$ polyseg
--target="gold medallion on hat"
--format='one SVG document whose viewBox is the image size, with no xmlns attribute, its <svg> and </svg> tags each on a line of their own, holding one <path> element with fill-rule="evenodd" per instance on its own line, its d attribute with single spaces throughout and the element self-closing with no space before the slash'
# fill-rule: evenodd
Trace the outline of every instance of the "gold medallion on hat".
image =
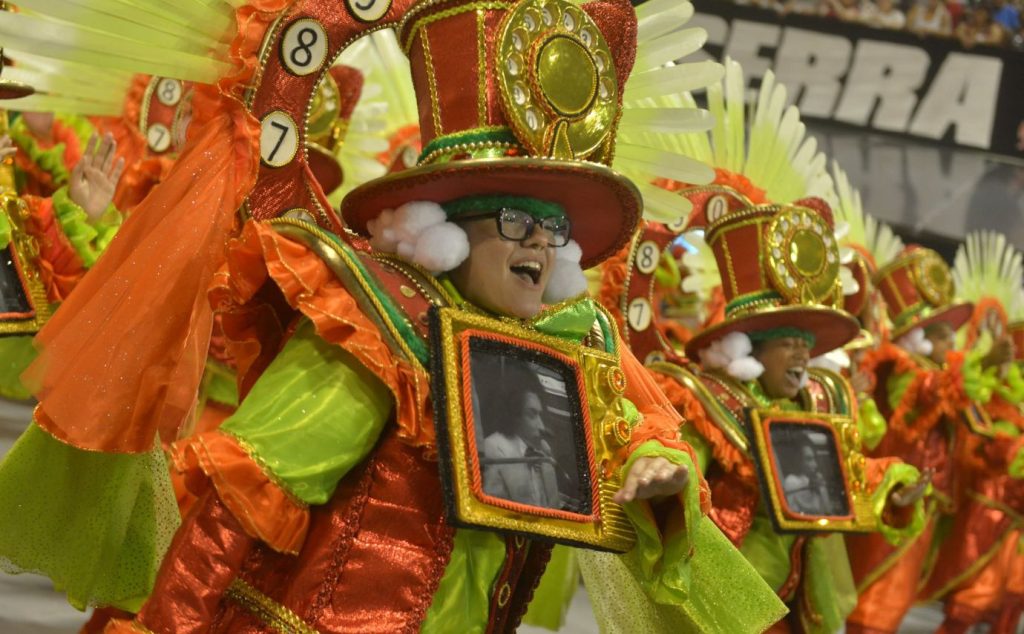
<svg viewBox="0 0 1024 634">
<path fill-rule="evenodd" d="M 922 250 L 913 265 L 911 271 L 915 284 L 924 299 L 933 306 L 944 306 L 952 302 L 954 294 L 954 283 L 948 266 L 936 252 L 929 250 Z"/>
<path fill-rule="evenodd" d="M 781 210 L 770 222 L 766 236 L 766 246 L 767 268 L 773 285 L 789 302 L 808 303 L 835 303 L 840 262 L 838 247 L 831 229 L 819 215 L 807 209 L 798 207 L 788 207 Z"/>
<path fill-rule="evenodd" d="M 499 86 L 504 108 L 517 137 L 535 155 L 563 159 L 586 159 L 602 148 L 612 131 L 618 109 L 618 86 L 612 54 L 603 36 L 591 18 L 578 7 L 562 0 L 524 0 L 506 15 L 500 28 L 497 42 Z"/>
</svg>

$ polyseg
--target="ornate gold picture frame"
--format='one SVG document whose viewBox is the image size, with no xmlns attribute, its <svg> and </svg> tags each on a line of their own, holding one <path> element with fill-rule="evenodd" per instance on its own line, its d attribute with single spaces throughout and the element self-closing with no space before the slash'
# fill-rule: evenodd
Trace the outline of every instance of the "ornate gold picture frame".
<svg viewBox="0 0 1024 634">
<path fill-rule="evenodd" d="M 767 509 L 777 529 L 783 532 L 870 532 L 876 530 L 876 521 L 870 507 L 870 498 L 863 475 L 863 456 L 849 444 L 850 434 L 843 431 L 855 428 L 855 422 L 848 417 L 812 413 L 749 409 L 747 413 L 749 432 Z"/>
<path fill-rule="evenodd" d="M 617 459 L 632 430 L 622 417 L 620 399 L 626 383 L 615 355 L 540 333 L 514 323 L 456 309 L 435 307 L 430 310 L 432 388 L 440 467 L 449 520 L 453 525 L 525 535 L 537 539 L 600 550 L 626 552 L 636 543 L 634 530 L 620 507 L 610 500 L 621 484 Z"/>
<path fill-rule="evenodd" d="M 4 214 L 12 230 L 10 242 L 0 248 L 0 336 L 33 335 L 39 331 L 50 315 L 50 309 L 45 290 L 34 265 L 37 248 L 34 238 L 22 231 L 22 224 L 27 213 L 25 203 L 13 193 L 0 193 L 0 214 Z"/>
</svg>

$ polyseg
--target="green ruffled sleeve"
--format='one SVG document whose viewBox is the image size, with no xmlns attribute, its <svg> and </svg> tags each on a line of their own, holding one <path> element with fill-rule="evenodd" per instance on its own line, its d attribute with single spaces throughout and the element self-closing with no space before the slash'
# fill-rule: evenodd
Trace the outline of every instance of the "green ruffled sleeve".
<svg viewBox="0 0 1024 634">
<path fill-rule="evenodd" d="M 712 451 L 709 442 L 695 429 L 694 425 L 688 424 L 680 426 L 680 435 L 682 440 L 690 445 L 696 455 L 702 475 L 706 473 L 712 459 Z"/>
<path fill-rule="evenodd" d="M 234 436 L 253 458 L 259 463 L 288 491 L 307 504 L 323 504 L 327 502 L 341 478 L 369 454 L 388 420 L 393 406 L 393 400 L 386 386 L 347 351 L 320 338 L 306 319 L 260 378 L 234 414 L 222 424 L 221 431 Z"/>
<path fill-rule="evenodd" d="M 966 354 L 961 370 L 965 392 L 972 401 L 980 405 L 987 404 L 1000 383 L 998 376 L 998 368 L 983 369 L 981 361 L 983 355 L 978 350 L 972 350 Z"/>
<path fill-rule="evenodd" d="M 1009 368 L 1003 381 L 998 385 L 996 389 L 998 393 L 1003 399 L 1012 404 L 1019 404 L 1024 401 L 1024 378 L 1020 367 L 1017 363 L 1009 364 Z"/>
<path fill-rule="evenodd" d="M 68 182 L 70 167 L 64 164 L 65 143 L 58 143 L 47 149 L 40 148 L 38 142 L 28 128 L 22 117 L 18 117 L 10 127 L 8 133 L 13 141 L 28 157 L 35 165 L 52 175 L 54 185 L 61 186 Z M 18 187 L 20 192 L 25 184 L 19 182 Z"/>
<path fill-rule="evenodd" d="M 887 467 L 882 481 L 872 494 L 872 507 L 873 513 L 877 520 L 879 532 L 891 544 L 896 545 L 908 538 L 914 537 L 922 531 L 926 522 L 925 499 L 930 491 L 914 504 L 910 520 L 902 526 L 892 526 L 885 521 L 890 494 L 899 487 L 912 485 L 920 479 L 920 471 L 912 465 L 900 462 L 896 462 Z"/>
<path fill-rule="evenodd" d="M 913 381 L 914 375 L 908 371 L 903 373 L 894 373 L 888 379 L 886 384 L 889 404 L 890 409 L 896 409 L 910 385 Z"/>
<path fill-rule="evenodd" d="M 123 220 L 121 213 L 111 204 L 98 220 L 91 222 L 86 212 L 69 197 L 67 187 L 62 187 L 54 193 L 52 200 L 56 216 L 63 232 L 87 268 L 91 268 L 116 234 Z"/>
<path fill-rule="evenodd" d="M 872 450 L 876 448 L 887 432 L 887 423 L 884 417 L 881 415 L 873 398 L 867 397 L 859 404 L 858 421 L 858 425 L 861 439 L 863 444 L 867 449 Z"/>
<path fill-rule="evenodd" d="M 637 545 L 625 556 L 631 559 L 649 596 L 657 603 L 669 603 L 685 601 L 691 585 L 689 561 L 693 554 L 693 533 L 701 517 L 697 470 L 690 456 L 685 452 L 669 448 L 655 441 L 648 441 L 637 448 L 629 457 L 622 469 L 623 480 L 638 459 L 661 457 L 674 464 L 686 466 L 690 473 L 690 482 L 685 491 L 680 495 L 683 509 L 681 526 L 670 526 L 666 535 L 662 534 L 647 501 L 636 501 L 625 504 L 623 508 L 637 531 Z"/>
<path fill-rule="evenodd" d="M 1015 479 L 1024 479 L 1024 447 L 1021 447 L 1011 461 L 1008 468 L 1008 472 L 1011 477 Z"/>
<path fill-rule="evenodd" d="M 151 590 L 162 558 L 179 523 L 179 512 L 163 452 L 158 447 L 144 454 L 115 454 L 81 450 L 62 443 L 33 423 L 15 444 L 0 465 L 0 515 L 4 523 L 0 535 L 0 568 L 9 573 L 32 572 L 50 576 L 58 590 L 65 592 L 71 605 L 83 610 L 90 605 L 109 605 L 136 612 Z"/>
</svg>

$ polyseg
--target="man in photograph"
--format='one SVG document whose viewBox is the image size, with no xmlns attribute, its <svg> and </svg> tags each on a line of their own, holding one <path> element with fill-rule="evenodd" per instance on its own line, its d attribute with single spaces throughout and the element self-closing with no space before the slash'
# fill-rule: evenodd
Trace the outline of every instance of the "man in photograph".
<svg viewBox="0 0 1024 634">
<path fill-rule="evenodd" d="M 545 406 L 542 398 L 543 389 L 537 377 L 525 370 L 518 372 L 517 382 L 524 387 L 521 400 L 510 407 L 493 407 L 491 412 L 493 420 L 484 420 L 484 427 L 495 430 L 485 438 L 483 445 L 483 491 L 489 495 L 528 505 L 559 509 L 563 506 L 560 500 L 555 464 L 551 447 L 544 437 L 548 432 L 544 422 Z"/>
</svg>

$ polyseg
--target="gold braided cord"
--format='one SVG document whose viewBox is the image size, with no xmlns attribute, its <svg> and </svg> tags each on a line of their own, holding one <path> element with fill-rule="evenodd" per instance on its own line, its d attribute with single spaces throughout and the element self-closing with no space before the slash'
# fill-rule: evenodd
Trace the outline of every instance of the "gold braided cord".
<svg viewBox="0 0 1024 634">
<path fill-rule="evenodd" d="M 286 607 L 274 601 L 240 578 L 236 578 L 231 584 L 226 593 L 227 597 L 240 605 L 266 625 L 284 634 L 319 634 L 317 630 L 312 628 L 293 612 Z"/>
</svg>

